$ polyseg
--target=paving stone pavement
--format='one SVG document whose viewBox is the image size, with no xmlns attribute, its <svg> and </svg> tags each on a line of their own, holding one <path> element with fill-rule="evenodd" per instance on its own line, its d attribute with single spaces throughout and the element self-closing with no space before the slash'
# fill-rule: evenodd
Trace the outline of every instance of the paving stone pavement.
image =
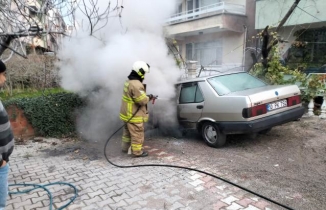
<svg viewBox="0 0 326 210">
<path fill-rule="evenodd" d="M 181 209 L 203 209 L 208 210 L 212 209 L 239 210 L 275 210 L 280 208 L 269 203 L 264 200 L 221 181 L 197 172 L 187 170 L 162 167 L 148 167 L 123 169 L 112 166 L 103 159 L 89 161 L 82 159 L 71 158 L 70 154 L 50 156 L 45 152 L 36 151 L 37 143 L 29 143 L 25 145 L 16 145 L 15 151 L 11 157 L 10 166 L 9 184 L 18 183 L 46 184 L 56 182 L 68 182 L 76 186 L 78 190 L 78 197 L 66 210 L 81 209 L 85 210 L 92 209 L 115 209 L 119 210 L 148 209 Z M 16 210 L 49 209 L 49 200 L 47 194 L 43 190 L 39 189 L 28 194 L 9 196 L 6 210 Z M 68 202 L 73 195 L 73 190 L 66 186 L 52 186 L 48 188 L 53 193 L 53 209 L 56 209 Z M 148 148 L 151 156 L 162 162 L 162 160 L 171 161 L 174 157 L 155 148 Z M 114 160 L 122 164 L 130 164 L 130 158 L 126 155 Z M 146 157 L 141 159 L 146 162 Z M 16 189 L 11 186 L 10 190 Z M 52 146 L 53 151 L 56 148 Z"/>
</svg>

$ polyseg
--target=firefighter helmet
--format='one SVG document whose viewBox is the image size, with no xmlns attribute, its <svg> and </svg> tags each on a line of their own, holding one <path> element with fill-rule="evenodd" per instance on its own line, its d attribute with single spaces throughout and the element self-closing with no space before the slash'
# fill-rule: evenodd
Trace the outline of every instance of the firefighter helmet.
<svg viewBox="0 0 326 210">
<path fill-rule="evenodd" d="M 139 76 L 143 79 L 145 75 L 145 74 L 150 72 L 150 68 L 149 64 L 145 63 L 147 62 L 141 61 L 136 61 L 133 65 L 133 66 L 132 70 L 136 71 Z"/>
</svg>

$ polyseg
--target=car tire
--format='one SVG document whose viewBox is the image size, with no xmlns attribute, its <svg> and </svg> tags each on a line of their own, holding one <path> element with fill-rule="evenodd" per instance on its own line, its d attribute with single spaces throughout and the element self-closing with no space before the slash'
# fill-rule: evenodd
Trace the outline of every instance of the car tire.
<svg viewBox="0 0 326 210">
<path fill-rule="evenodd" d="M 262 134 L 266 134 L 269 133 L 272 129 L 273 128 L 270 128 L 263 130 L 258 133 Z"/>
<path fill-rule="evenodd" d="M 207 122 L 203 124 L 201 131 L 202 136 L 208 146 L 212 147 L 217 148 L 224 146 L 226 142 L 226 135 L 220 132 L 220 130 L 216 124 L 211 122 Z"/>
</svg>

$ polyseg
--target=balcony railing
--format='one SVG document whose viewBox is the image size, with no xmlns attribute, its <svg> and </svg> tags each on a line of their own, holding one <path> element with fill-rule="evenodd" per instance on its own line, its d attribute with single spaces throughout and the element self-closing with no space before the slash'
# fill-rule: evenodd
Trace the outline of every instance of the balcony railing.
<svg viewBox="0 0 326 210">
<path fill-rule="evenodd" d="M 234 4 L 230 3 L 221 2 L 214 4 L 203 7 L 197 8 L 193 10 L 189 10 L 181 13 L 176 14 L 169 18 L 166 22 L 167 24 L 171 24 L 183 22 L 191 20 L 200 18 L 211 15 L 226 13 L 245 15 L 245 6 L 243 5 Z"/>
</svg>

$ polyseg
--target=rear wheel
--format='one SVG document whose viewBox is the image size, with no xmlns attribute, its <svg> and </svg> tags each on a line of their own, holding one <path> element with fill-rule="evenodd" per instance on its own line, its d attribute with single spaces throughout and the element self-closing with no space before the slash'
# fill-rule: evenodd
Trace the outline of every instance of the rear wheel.
<svg viewBox="0 0 326 210">
<path fill-rule="evenodd" d="M 207 122 L 202 126 L 201 134 L 202 132 L 202 137 L 203 137 L 207 145 L 216 148 L 224 146 L 226 142 L 226 135 L 220 132 L 219 128 L 218 127 L 215 123 Z"/>
</svg>

